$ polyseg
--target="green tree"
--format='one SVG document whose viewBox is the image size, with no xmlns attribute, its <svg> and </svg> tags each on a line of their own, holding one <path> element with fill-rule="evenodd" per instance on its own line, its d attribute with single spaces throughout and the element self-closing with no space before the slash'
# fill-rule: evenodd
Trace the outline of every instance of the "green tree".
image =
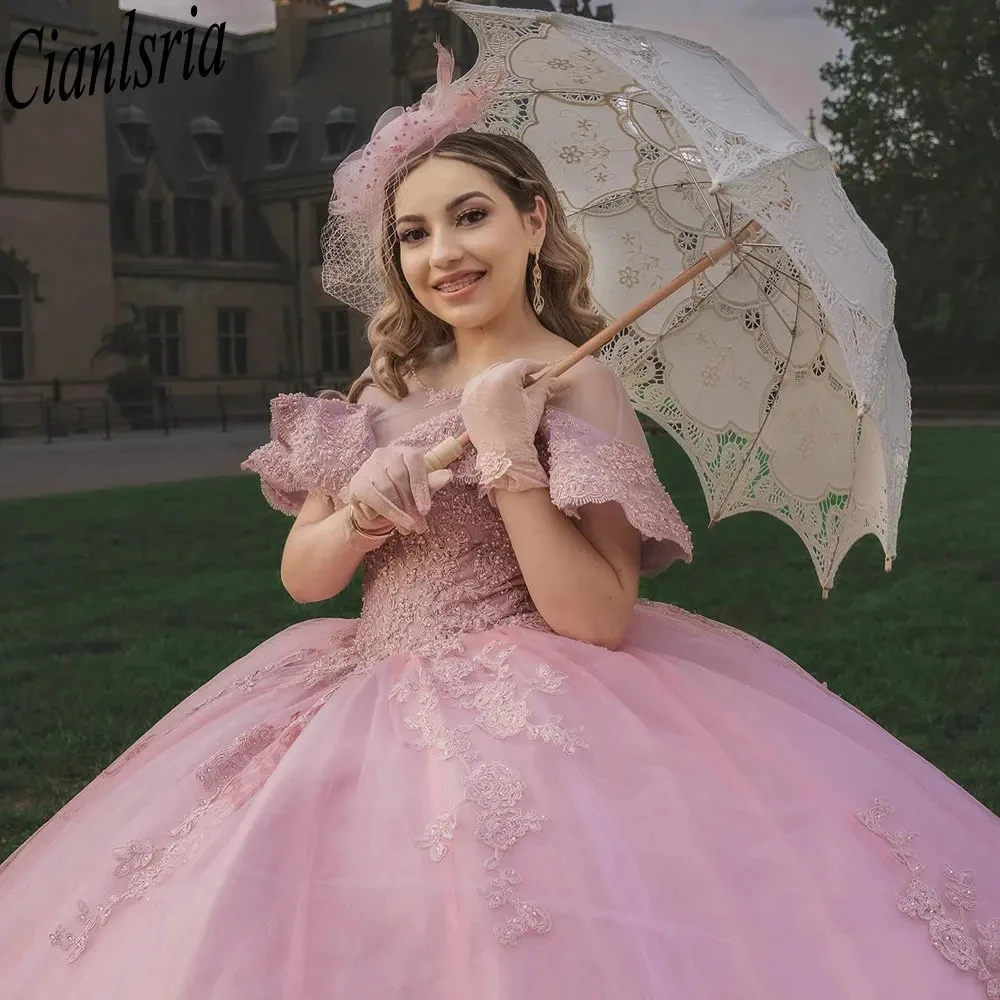
<svg viewBox="0 0 1000 1000">
<path fill-rule="evenodd" d="M 92 357 L 91 362 L 108 357 L 120 357 L 125 363 L 124 369 L 111 373 L 106 380 L 108 395 L 118 404 L 121 414 L 135 427 L 148 426 L 152 419 L 152 404 L 156 394 L 156 382 L 146 363 L 147 347 L 147 331 L 138 311 L 132 306 L 132 319 L 117 323 L 104 331 L 100 344 Z"/>
<path fill-rule="evenodd" d="M 896 319 L 910 368 L 917 376 L 974 377 L 1000 375 L 1000 90 L 1000 13 L 995 0 L 826 0 L 816 13 L 847 35 L 852 47 L 822 68 L 821 76 L 836 92 L 824 104 L 823 122 L 832 134 L 844 186 L 861 215 L 888 248 L 897 276 Z"/>
</svg>

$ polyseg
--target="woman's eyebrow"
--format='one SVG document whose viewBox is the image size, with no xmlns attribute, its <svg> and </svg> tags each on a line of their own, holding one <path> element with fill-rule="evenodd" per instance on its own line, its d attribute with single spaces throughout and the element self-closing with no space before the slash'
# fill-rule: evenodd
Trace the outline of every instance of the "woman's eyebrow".
<svg viewBox="0 0 1000 1000">
<path fill-rule="evenodd" d="M 494 204 L 490 197 L 481 191 L 472 191 L 463 194 L 453 199 L 445 206 L 445 210 L 449 212 L 464 202 L 474 197 L 482 197 Z M 424 221 L 424 217 L 420 215 L 411 215 L 400 216 L 396 221 L 397 226 L 405 222 L 420 222 Z"/>
</svg>

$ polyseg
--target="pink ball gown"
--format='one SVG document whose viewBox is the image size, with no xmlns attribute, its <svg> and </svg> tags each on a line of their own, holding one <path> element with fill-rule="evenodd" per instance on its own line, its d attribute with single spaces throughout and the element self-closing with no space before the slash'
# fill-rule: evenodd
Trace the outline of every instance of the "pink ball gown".
<svg viewBox="0 0 1000 1000">
<path fill-rule="evenodd" d="M 479 494 L 471 448 L 435 500 L 427 535 L 395 538 L 365 560 L 363 612 L 358 620 L 317 619 L 294 625 L 265 641 L 186 698 L 62 809 L 0 867 L 0 998 L 14 1000 L 872 1000 L 983 1000 L 1000 996 L 1000 819 L 937 769 L 775 650 L 741 632 L 663 604 L 640 600 L 624 643 L 614 651 L 556 635 L 535 612 L 497 510 Z M 272 403 L 272 439 L 246 459 L 274 508 L 294 514 L 310 488 L 335 496 L 372 449 L 394 439 L 427 449 L 460 429 L 459 394 L 414 384 L 402 402 L 368 392 L 360 404 L 285 394 Z M 538 437 L 554 503 L 569 514 L 588 503 L 618 502 L 643 537 L 644 573 L 690 557 L 690 535 L 657 477 L 641 430 L 618 378 L 607 371 L 587 413 L 547 406 Z"/>
</svg>

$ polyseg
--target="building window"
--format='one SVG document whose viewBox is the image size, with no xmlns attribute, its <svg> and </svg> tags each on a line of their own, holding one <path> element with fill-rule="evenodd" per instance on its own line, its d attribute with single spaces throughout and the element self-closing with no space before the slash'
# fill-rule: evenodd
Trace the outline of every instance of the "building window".
<svg viewBox="0 0 1000 1000">
<path fill-rule="evenodd" d="M 145 309 L 144 315 L 147 337 L 147 355 L 150 372 L 156 377 L 178 377 L 181 373 L 181 310 L 173 308 L 150 307 Z"/>
<path fill-rule="evenodd" d="M 235 254 L 235 214 L 232 206 L 222 206 L 220 210 L 220 255 L 225 258 L 233 258 Z"/>
<path fill-rule="evenodd" d="M 153 199 L 148 202 L 149 220 L 150 253 L 154 255 L 163 255 L 166 251 L 166 246 L 163 202 L 159 199 Z"/>
<path fill-rule="evenodd" d="M 117 110 L 116 115 L 118 122 L 118 132 L 129 155 L 135 162 L 146 162 L 153 150 L 153 137 L 150 123 L 144 111 L 136 105 L 130 104 Z"/>
<path fill-rule="evenodd" d="M 346 308 L 320 310 L 319 316 L 321 368 L 324 373 L 348 374 L 351 368 L 350 345 L 349 312 Z"/>
<path fill-rule="evenodd" d="M 243 309 L 232 309 L 224 308 L 217 311 L 217 323 L 219 370 L 221 375 L 247 375 L 247 311 Z"/>
<path fill-rule="evenodd" d="M 152 139 L 149 125 L 142 123 L 128 123 L 120 126 L 120 131 L 124 142 L 131 157 L 138 161 L 146 161 L 151 151 Z"/>
<path fill-rule="evenodd" d="M 204 198 L 177 198 L 174 203 L 175 213 L 175 254 L 180 257 L 195 258 L 206 258 L 210 256 L 211 212 L 211 202 Z"/>
<path fill-rule="evenodd" d="M 290 161 L 298 136 L 299 128 L 297 119 L 290 116 L 282 115 L 273 122 L 268 131 L 268 143 L 269 161 L 268 166 L 273 168 L 286 166 Z"/>
<path fill-rule="evenodd" d="M 9 275 L 0 270 L 0 380 L 23 380 L 25 376 L 25 309 L 24 298 L 19 284 Z"/>
<path fill-rule="evenodd" d="M 113 241 L 115 249 L 132 253 L 136 252 L 138 248 L 138 236 L 136 207 L 136 199 L 133 193 L 116 195 L 113 207 Z"/>
<path fill-rule="evenodd" d="M 190 131 L 200 158 L 204 167 L 209 170 L 216 169 L 223 161 L 225 154 L 222 129 L 215 120 L 207 116 L 203 116 L 190 121 Z"/>
<path fill-rule="evenodd" d="M 332 109 L 327 115 L 324 123 L 326 140 L 326 150 L 325 157 L 329 159 L 341 159 L 351 150 L 356 130 L 356 111 L 352 108 L 339 106 Z"/>
</svg>

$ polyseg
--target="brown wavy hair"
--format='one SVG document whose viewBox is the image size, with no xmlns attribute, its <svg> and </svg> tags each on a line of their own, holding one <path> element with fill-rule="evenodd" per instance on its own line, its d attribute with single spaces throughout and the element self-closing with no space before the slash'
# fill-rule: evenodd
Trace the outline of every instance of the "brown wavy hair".
<svg viewBox="0 0 1000 1000">
<path fill-rule="evenodd" d="M 540 194 L 548 206 L 546 234 L 539 256 L 545 305 L 538 319 L 548 329 L 577 347 L 607 325 L 607 320 L 597 310 L 588 285 L 590 258 L 586 244 L 570 229 L 563 208 L 541 162 L 530 149 L 514 137 L 467 131 L 448 136 L 431 150 L 412 159 L 388 187 L 383 216 L 384 263 L 388 293 L 384 303 L 368 322 L 367 335 L 371 350 L 370 369 L 352 384 L 346 398 L 354 404 L 366 386 L 374 384 L 397 400 L 409 394 L 403 375 L 420 367 L 432 350 L 453 341 L 452 328 L 423 307 L 414 297 L 402 275 L 400 249 L 395 223 L 395 193 L 406 174 L 432 157 L 449 158 L 472 165 L 488 173 L 520 212 L 527 214 L 535 207 L 535 197 Z M 533 296 L 532 261 L 530 255 L 525 268 L 525 296 Z"/>
</svg>

